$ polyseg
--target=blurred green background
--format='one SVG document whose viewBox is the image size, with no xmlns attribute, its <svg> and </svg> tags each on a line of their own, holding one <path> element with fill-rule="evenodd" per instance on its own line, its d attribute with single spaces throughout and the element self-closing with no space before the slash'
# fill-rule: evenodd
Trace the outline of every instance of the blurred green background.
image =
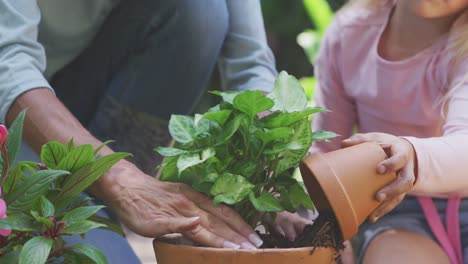
<svg viewBox="0 0 468 264">
<path fill-rule="evenodd" d="M 309 76 L 313 74 L 313 69 L 303 49 L 297 44 L 296 39 L 300 33 L 307 29 L 316 29 L 305 9 L 303 0 L 262 0 L 262 6 L 264 21 L 269 43 L 275 55 L 277 67 L 278 71 L 285 70 L 298 78 L 305 76 Z M 333 11 L 335 11 L 342 6 L 345 0 L 328 0 L 327 2 Z"/>
</svg>

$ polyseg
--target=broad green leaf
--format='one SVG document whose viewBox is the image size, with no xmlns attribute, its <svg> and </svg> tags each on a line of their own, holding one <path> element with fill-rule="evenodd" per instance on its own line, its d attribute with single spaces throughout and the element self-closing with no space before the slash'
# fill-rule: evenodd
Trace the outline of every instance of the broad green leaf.
<svg viewBox="0 0 468 264">
<path fill-rule="evenodd" d="M 230 110 L 219 110 L 221 111 L 212 112 L 208 112 L 203 115 L 206 119 L 213 121 L 217 123 L 221 126 L 223 126 L 230 115 L 232 111 Z"/>
<path fill-rule="evenodd" d="M 49 168 L 52 169 L 57 169 L 59 164 L 66 155 L 67 151 L 64 145 L 61 143 L 57 141 L 51 141 L 46 144 L 42 146 L 40 155 L 41 161 L 44 164 Z"/>
<path fill-rule="evenodd" d="M 19 215 L 11 214 L 6 218 L 0 219 L 0 229 L 9 229 L 26 232 L 35 231 L 40 227 L 34 222 L 34 219 L 28 216 L 24 215 Z"/>
<path fill-rule="evenodd" d="M 217 95 L 222 97 L 223 101 L 229 103 L 229 104 L 233 104 L 234 98 L 239 94 L 243 92 L 239 91 L 228 91 L 224 92 L 216 91 L 210 91 L 210 93 Z"/>
<path fill-rule="evenodd" d="M 41 211 L 42 216 L 46 217 L 50 216 L 54 216 L 55 212 L 54 206 L 53 205 L 46 197 L 42 196 L 40 197 Z"/>
<path fill-rule="evenodd" d="M 248 117 L 247 116 L 243 114 L 239 115 L 238 115 L 233 119 L 228 121 L 225 125 L 223 129 L 221 142 L 225 142 L 229 140 L 239 128 L 243 121 L 244 120 Z"/>
<path fill-rule="evenodd" d="M 294 129 L 294 133 L 290 141 L 287 146 L 286 150 L 280 154 L 281 157 L 279 161 L 275 171 L 276 175 L 280 174 L 284 171 L 297 166 L 302 159 L 303 159 L 311 145 L 312 141 L 312 134 L 310 122 L 306 118 L 301 121 L 296 123 Z"/>
<path fill-rule="evenodd" d="M 161 155 L 167 157 L 177 156 L 183 154 L 187 153 L 188 151 L 180 149 L 168 147 L 158 147 L 154 150 L 156 151 Z"/>
<path fill-rule="evenodd" d="M 75 223 L 80 222 L 87 219 L 101 209 L 105 207 L 106 206 L 86 206 L 82 207 L 76 208 L 69 212 L 65 214 L 63 218 L 62 219 L 67 225 L 71 225 Z"/>
<path fill-rule="evenodd" d="M 84 193 L 79 194 L 81 195 L 72 196 L 62 199 L 59 200 L 61 201 L 55 202 L 56 214 L 61 215 L 63 215 L 68 212 L 78 207 L 83 206 L 88 206 L 93 199 L 88 196 Z M 60 190 L 55 195 L 51 195 L 48 199 L 54 202 L 60 192 Z"/>
<path fill-rule="evenodd" d="M 87 244 L 76 244 L 72 246 L 72 249 L 77 251 L 85 255 L 91 259 L 97 264 L 107 264 L 107 260 L 104 254 L 97 248 L 91 245 Z"/>
<path fill-rule="evenodd" d="M 266 97 L 262 92 L 258 91 L 245 91 L 235 97 L 233 102 L 233 106 L 237 109 L 251 117 L 255 116 L 258 113 L 262 112 L 271 108 L 274 104 L 273 100 Z"/>
<path fill-rule="evenodd" d="M 54 202 L 58 200 L 63 199 L 77 195 L 83 191 L 87 188 L 94 182 L 98 179 L 109 169 L 115 164 L 122 159 L 131 155 L 127 153 L 116 152 L 102 157 L 86 165 L 79 170 L 65 178 L 62 184 L 62 189 L 59 195 L 55 198 Z"/>
<path fill-rule="evenodd" d="M 284 71 L 282 71 L 276 79 L 274 87 L 272 91 L 268 96 L 270 98 L 274 100 L 274 105 L 271 111 L 275 111 L 277 110 L 287 112 L 304 111 L 307 105 L 307 98 L 304 90 L 297 79 L 293 76 Z"/>
<path fill-rule="evenodd" d="M 169 131 L 174 140 L 181 143 L 188 143 L 192 141 L 196 135 L 196 131 L 194 125 L 194 121 L 192 117 L 185 116 L 181 115 L 172 115 L 169 122 Z"/>
<path fill-rule="evenodd" d="M 264 144 L 267 144 L 272 141 L 277 140 L 281 140 L 290 137 L 294 131 L 292 128 L 286 127 L 281 127 L 277 128 L 261 130 L 257 130 L 255 133 L 256 136 L 263 141 Z"/>
<path fill-rule="evenodd" d="M 312 202 L 308 194 L 304 191 L 303 187 L 297 183 L 293 185 L 289 189 L 288 193 L 290 201 L 292 205 L 295 209 L 299 208 L 301 206 L 308 209 L 314 209 Z"/>
<path fill-rule="evenodd" d="M 46 263 L 47 259 L 52 247 L 53 239 L 41 236 L 38 236 L 31 239 L 25 243 L 21 251 L 19 258 L 19 264 L 41 264 Z"/>
<path fill-rule="evenodd" d="M 173 156 L 175 157 L 168 157 L 165 161 L 162 166 L 162 170 L 160 178 L 161 181 L 179 182 L 179 175 L 177 166 L 178 156 Z"/>
<path fill-rule="evenodd" d="M 247 196 L 254 186 L 254 185 L 247 181 L 243 176 L 226 173 L 218 178 L 212 188 L 211 193 L 214 197 L 213 203 L 217 204 L 222 202 L 231 205 L 239 202 Z"/>
<path fill-rule="evenodd" d="M 92 216 L 88 218 L 88 220 L 105 225 L 107 227 L 102 227 L 105 229 L 109 230 L 122 236 L 123 237 L 125 237 L 126 236 L 123 230 L 122 229 L 121 225 L 107 218 L 101 217 L 98 215 L 92 215 Z"/>
<path fill-rule="evenodd" d="M 70 173 L 66 171 L 54 170 L 44 170 L 42 171 L 38 171 L 27 177 L 25 181 L 17 188 L 6 196 L 5 199 L 8 205 L 8 212 L 12 213 L 24 211 L 28 211 L 37 200 L 42 195 L 50 188 L 50 184 L 58 178 L 65 175 Z"/>
<path fill-rule="evenodd" d="M 105 224 L 98 223 L 88 220 L 83 220 L 85 221 L 78 222 L 68 225 L 66 225 L 62 232 L 63 234 L 76 235 L 83 234 L 93 229 L 99 228 L 106 227 Z"/>
<path fill-rule="evenodd" d="M 85 145 L 81 145 L 75 148 L 66 155 L 59 163 L 58 168 L 69 171 L 73 173 L 73 172 L 77 171 L 86 165 L 93 161 L 95 153 L 92 144 L 86 144 Z"/>
<path fill-rule="evenodd" d="M 21 147 L 23 126 L 24 121 L 26 113 L 26 110 L 22 110 L 8 129 L 8 133 L 6 145 L 7 155 L 8 153 L 9 164 L 12 168 L 15 163 Z"/>
<path fill-rule="evenodd" d="M 312 134 L 312 141 L 329 141 L 329 139 L 334 138 L 340 135 L 333 132 L 327 131 L 320 130 L 322 131 L 314 131 Z"/>
<path fill-rule="evenodd" d="M 187 153 L 180 156 L 177 162 L 177 166 L 179 174 L 180 174 L 186 169 L 201 163 L 212 157 L 216 154 L 215 150 L 213 148 L 209 148 L 204 150 L 200 153 Z"/>
<path fill-rule="evenodd" d="M 314 107 L 316 108 L 308 108 L 305 110 L 300 112 L 282 113 L 275 113 L 264 118 L 262 120 L 267 128 L 272 128 L 287 127 L 303 119 L 307 118 L 314 113 L 326 111 L 322 108 Z"/>
<path fill-rule="evenodd" d="M 281 205 L 279 201 L 271 194 L 267 192 L 262 192 L 260 196 L 257 199 L 254 194 L 251 192 L 249 195 L 250 200 L 256 209 L 260 212 L 278 212 L 286 210 L 281 206 Z"/>
</svg>

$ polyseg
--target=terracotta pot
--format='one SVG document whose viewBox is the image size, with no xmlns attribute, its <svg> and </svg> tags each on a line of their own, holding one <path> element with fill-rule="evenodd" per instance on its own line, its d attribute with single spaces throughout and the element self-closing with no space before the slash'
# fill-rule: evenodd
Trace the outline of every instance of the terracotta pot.
<svg viewBox="0 0 468 264">
<path fill-rule="evenodd" d="M 369 142 L 338 150 L 322 154 L 313 154 L 307 157 L 301 162 L 300 167 L 301 174 L 309 194 L 319 213 L 328 211 L 334 212 L 342 233 L 344 241 L 350 238 L 357 232 L 359 226 L 380 204 L 375 198 L 377 191 L 389 183 L 396 179 L 396 173 L 389 173 L 382 175 L 378 174 L 376 170 L 378 164 L 388 157 L 383 149 L 376 143 Z"/>
<path fill-rule="evenodd" d="M 155 239 L 153 243 L 155 253 L 158 264 L 212 264 L 216 263 L 231 264 L 259 264 L 263 263 L 274 264 L 293 263 L 297 264 L 308 263 L 333 263 L 335 252 L 334 248 L 316 248 L 311 255 L 313 248 L 309 247 L 289 249 L 270 249 L 248 250 L 221 249 L 217 248 L 200 247 L 180 244 L 183 239 L 179 238 L 163 238 Z"/>
</svg>

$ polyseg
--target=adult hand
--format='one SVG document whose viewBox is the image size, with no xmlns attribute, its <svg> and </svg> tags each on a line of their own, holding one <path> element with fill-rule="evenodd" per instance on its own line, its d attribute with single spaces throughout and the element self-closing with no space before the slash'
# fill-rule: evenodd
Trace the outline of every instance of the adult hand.
<svg viewBox="0 0 468 264">
<path fill-rule="evenodd" d="M 279 234 L 285 237 L 290 241 L 294 241 L 299 234 L 301 234 L 306 225 L 312 224 L 312 220 L 308 219 L 302 217 L 297 214 L 290 213 L 290 212 L 285 211 L 283 212 L 278 212 L 274 222 L 272 225 L 274 231 Z"/>
<path fill-rule="evenodd" d="M 356 134 L 347 139 L 342 142 L 342 147 L 346 147 L 366 142 L 377 142 L 383 147 L 389 157 L 389 158 L 381 162 L 376 168 L 378 173 L 383 174 L 392 171 L 397 173 L 397 179 L 377 192 L 376 199 L 382 203 L 369 217 L 370 222 L 374 222 L 397 206 L 404 198 L 407 192 L 412 190 L 416 177 L 415 171 L 416 163 L 416 157 L 414 149 L 411 143 L 405 139 L 388 134 L 382 133 L 368 133 L 364 134 Z"/>
<path fill-rule="evenodd" d="M 102 195 L 104 199 L 114 210 L 125 225 L 137 234 L 148 237 L 156 237 L 171 233 L 180 233 L 192 240 L 205 246 L 224 248 L 245 248 L 252 249 L 260 246 L 262 242 L 251 227 L 245 223 L 239 215 L 229 207 L 222 205 L 215 206 L 208 197 L 195 191 L 187 185 L 183 184 L 162 182 L 155 178 L 144 174 L 133 165 L 127 162 L 119 162 L 100 181 L 99 185 L 103 187 L 108 186 L 106 194 Z"/>
</svg>

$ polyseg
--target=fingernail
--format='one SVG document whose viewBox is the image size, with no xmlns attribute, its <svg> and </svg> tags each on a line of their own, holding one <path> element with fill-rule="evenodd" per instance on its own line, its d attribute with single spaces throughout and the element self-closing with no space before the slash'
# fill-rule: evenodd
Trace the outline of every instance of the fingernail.
<svg viewBox="0 0 468 264">
<path fill-rule="evenodd" d="M 192 217 L 188 218 L 189 221 L 193 223 L 194 222 L 195 222 L 201 218 L 198 216 L 194 217 Z"/>
<path fill-rule="evenodd" d="M 242 243 L 241 244 L 241 248 L 244 249 L 257 249 L 255 246 L 248 242 L 244 242 Z"/>
<path fill-rule="evenodd" d="M 386 196 L 386 194 L 382 193 L 378 193 L 376 198 L 377 198 L 378 201 L 381 202 L 385 200 Z"/>
<path fill-rule="evenodd" d="M 241 247 L 240 245 L 233 243 L 229 241 L 224 241 L 223 246 L 223 248 L 238 249 Z"/>
<path fill-rule="evenodd" d="M 284 230 L 280 227 L 278 227 L 278 231 L 284 238 L 286 236 Z"/>
<path fill-rule="evenodd" d="M 379 165 L 377 169 L 378 173 L 383 174 L 386 172 L 386 167 L 383 165 Z"/>
<path fill-rule="evenodd" d="M 263 244 L 263 242 L 259 236 L 257 234 L 253 233 L 254 234 L 249 235 L 249 237 L 248 237 L 251 242 L 258 248 Z"/>
</svg>

